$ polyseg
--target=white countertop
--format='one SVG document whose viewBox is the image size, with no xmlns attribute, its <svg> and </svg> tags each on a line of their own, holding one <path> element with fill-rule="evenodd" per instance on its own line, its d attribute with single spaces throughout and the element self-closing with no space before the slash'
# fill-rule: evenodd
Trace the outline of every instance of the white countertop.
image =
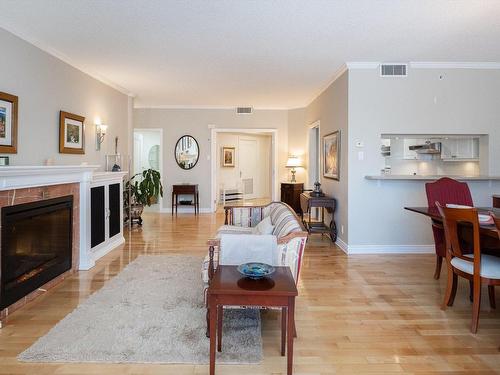
<svg viewBox="0 0 500 375">
<path fill-rule="evenodd" d="M 447 177 L 452 178 L 457 180 L 468 181 L 500 181 L 500 176 L 464 176 L 442 175 L 397 175 L 390 174 L 386 175 L 369 175 L 365 176 L 365 179 L 370 180 L 403 180 L 430 181 L 439 179 L 443 177 Z"/>
</svg>

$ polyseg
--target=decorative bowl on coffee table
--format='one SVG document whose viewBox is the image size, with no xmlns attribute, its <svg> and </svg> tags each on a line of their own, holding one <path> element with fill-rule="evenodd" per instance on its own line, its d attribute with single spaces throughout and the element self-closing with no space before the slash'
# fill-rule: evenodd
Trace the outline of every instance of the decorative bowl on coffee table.
<svg viewBox="0 0 500 375">
<path fill-rule="evenodd" d="M 275 272 L 275 268 L 272 266 L 264 263 L 254 262 L 245 263 L 238 266 L 237 269 L 241 274 L 249 278 L 257 280 L 267 276 L 271 275 Z"/>
</svg>

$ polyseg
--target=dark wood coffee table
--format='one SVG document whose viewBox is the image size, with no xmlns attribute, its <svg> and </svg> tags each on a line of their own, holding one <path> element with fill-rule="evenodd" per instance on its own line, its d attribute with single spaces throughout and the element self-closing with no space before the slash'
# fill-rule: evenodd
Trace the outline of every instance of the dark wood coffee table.
<svg viewBox="0 0 500 375">
<path fill-rule="evenodd" d="M 247 306 L 282 307 L 282 314 L 281 355 L 285 356 L 285 342 L 287 349 L 287 374 L 292 375 L 293 359 L 293 342 L 295 331 L 294 314 L 295 298 L 298 294 L 294 279 L 289 267 L 276 267 L 276 271 L 271 277 L 255 280 L 244 277 L 238 272 L 236 266 L 229 266 L 219 265 L 210 283 L 208 290 L 209 323 L 210 343 L 210 375 L 215 375 L 215 342 L 217 336 L 217 349 L 221 352 L 222 336 L 222 330 L 223 306 Z"/>
</svg>

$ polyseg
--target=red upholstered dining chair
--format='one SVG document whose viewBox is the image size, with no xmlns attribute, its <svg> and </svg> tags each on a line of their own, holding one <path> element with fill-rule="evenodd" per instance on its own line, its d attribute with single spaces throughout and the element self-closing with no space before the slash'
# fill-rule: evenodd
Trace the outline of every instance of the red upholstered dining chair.
<svg viewBox="0 0 500 375">
<path fill-rule="evenodd" d="M 450 204 L 455 204 L 473 206 L 473 200 L 468 186 L 466 183 L 457 181 L 448 177 L 444 177 L 434 182 L 426 183 L 426 192 L 429 208 L 436 207 L 435 202 L 439 202 L 443 205 Z M 439 279 L 443 260 L 446 254 L 445 245 L 445 239 L 443 226 L 440 222 L 432 221 L 432 227 L 435 244 L 436 258 L 436 266 L 434 276 L 435 279 Z"/>
<path fill-rule="evenodd" d="M 495 295 L 494 286 L 500 285 L 500 258 L 492 255 L 482 254 L 480 242 L 480 229 L 477 209 L 473 208 L 466 209 L 460 208 L 447 208 L 436 202 L 439 211 L 443 219 L 446 247 L 446 256 L 448 268 L 448 278 L 447 287 L 443 304 L 443 310 L 448 306 L 452 306 L 455 298 L 457 287 L 457 276 L 461 276 L 473 283 L 473 305 L 471 329 L 472 333 L 477 332 L 479 318 L 481 295 L 481 284 L 488 285 L 489 298 L 491 307 L 495 309 Z M 465 254 L 460 241 L 458 233 L 458 226 L 468 224 L 472 226 L 473 254 Z"/>
</svg>

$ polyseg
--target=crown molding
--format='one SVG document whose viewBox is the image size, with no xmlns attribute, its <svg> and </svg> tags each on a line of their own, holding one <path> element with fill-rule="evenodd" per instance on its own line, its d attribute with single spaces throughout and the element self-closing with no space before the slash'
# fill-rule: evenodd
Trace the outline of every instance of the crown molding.
<svg viewBox="0 0 500 375">
<path fill-rule="evenodd" d="M 227 106 L 205 105 L 144 105 L 138 104 L 134 105 L 134 109 L 160 109 L 183 110 L 232 110 L 236 111 L 237 106 Z M 278 110 L 282 111 L 289 110 L 289 108 L 281 107 L 252 107 L 253 110 L 274 110 L 278 111 Z"/>
<path fill-rule="evenodd" d="M 409 64 L 411 68 L 418 69 L 491 69 L 493 70 L 500 69 L 500 62 L 410 62 Z"/>
<path fill-rule="evenodd" d="M 64 54 L 46 44 L 31 36 L 21 33 L 15 32 L 8 30 L 2 28 L 2 29 L 20 39 L 34 46 L 44 52 L 58 59 L 83 73 L 120 92 L 132 98 L 137 97 L 134 93 L 127 89 L 113 82 L 105 77 L 83 65 L 78 63 Z"/>
<path fill-rule="evenodd" d="M 381 63 L 382 62 L 365 62 L 359 61 L 361 62 L 346 62 L 345 65 L 346 65 L 348 70 L 353 69 L 375 69 L 379 67 Z"/>
<path fill-rule="evenodd" d="M 303 107 L 293 108 L 294 109 L 304 108 L 307 107 L 326 90 L 344 73 L 348 70 L 348 65 L 346 64 L 342 64 L 342 65 L 334 74 L 329 80 L 327 83 L 322 86 Z"/>
</svg>

